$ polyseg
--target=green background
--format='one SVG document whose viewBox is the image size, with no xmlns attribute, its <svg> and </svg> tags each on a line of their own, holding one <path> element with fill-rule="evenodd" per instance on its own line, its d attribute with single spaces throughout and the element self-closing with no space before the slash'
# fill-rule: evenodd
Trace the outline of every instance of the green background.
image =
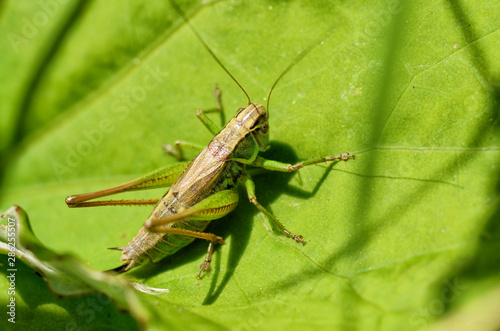
<svg viewBox="0 0 500 331">
<path fill-rule="evenodd" d="M 500 97 L 500 5 L 495 1 L 373 1 L 226 1 L 179 1 L 205 41 L 256 102 L 265 104 L 271 86 L 288 65 L 296 63 L 274 89 L 270 106 L 271 148 L 264 157 L 288 162 L 346 152 L 356 153 L 356 160 L 331 166 L 311 166 L 295 174 L 264 174 L 255 178 L 258 198 L 293 232 L 302 234 L 308 242 L 304 247 L 272 231 L 266 218 L 248 203 L 242 190 L 238 209 L 206 230 L 224 237 L 227 244 L 217 248 L 212 271 L 201 280 L 195 277 L 208 245 L 199 240 L 171 257 L 128 274 L 151 287 L 168 288 L 170 293 L 156 296 L 140 295 L 122 315 L 109 303 L 92 305 L 93 295 L 59 300 L 30 268 L 20 262 L 16 283 L 17 325 L 35 328 L 136 328 L 134 317 L 144 326 L 174 329 L 350 329 L 411 330 L 474 321 L 472 329 L 497 329 L 500 323 L 485 307 L 500 307 L 500 211 L 499 207 L 500 139 L 499 101 Z M 4 1 L 0 6 L 0 154 L 0 211 L 16 203 L 28 212 L 34 233 L 51 251 L 74 254 L 91 269 L 104 270 L 120 265 L 120 253 L 105 248 L 124 245 L 134 236 L 150 212 L 150 207 L 113 207 L 70 209 L 64 203 L 65 196 L 111 187 L 176 161 L 162 152 L 161 145 L 178 139 L 205 145 L 212 138 L 195 116 L 196 109 L 214 107 L 213 87 L 216 82 L 222 89 L 226 121 L 248 100 L 211 57 L 167 1 Z M 156 198 L 165 190 L 126 193 L 123 197 Z M 7 279 L 0 277 L 0 303 L 8 302 Z M 154 321 L 144 322 L 136 305 L 153 310 Z"/>
</svg>

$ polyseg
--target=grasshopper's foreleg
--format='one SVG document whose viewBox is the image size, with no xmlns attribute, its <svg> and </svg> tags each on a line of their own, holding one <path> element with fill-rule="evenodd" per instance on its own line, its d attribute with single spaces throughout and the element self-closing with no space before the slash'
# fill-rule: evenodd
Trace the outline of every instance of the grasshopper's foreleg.
<svg viewBox="0 0 500 331">
<path fill-rule="evenodd" d="M 258 156 L 252 164 L 254 166 L 274 171 L 289 172 L 295 171 L 307 166 L 320 163 L 330 162 L 347 161 L 351 158 L 354 159 L 354 155 L 346 153 L 339 155 L 316 158 L 312 158 L 295 164 L 288 164 L 273 160 L 269 160 Z"/>
<path fill-rule="evenodd" d="M 281 222 L 271 213 L 264 208 L 258 201 L 255 194 L 255 185 L 253 181 L 250 176 L 246 175 L 243 179 L 247 193 L 249 201 L 253 204 L 271 220 L 274 224 L 280 231 L 282 233 L 287 237 L 291 238 L 297 242 L 304 244 L 303 236 L 294 234 L 287 230 Z"/>
<path fill-rule="evenodd" d="M 175 214 L 164 217 L 156 218 L 151 218 L 146 221 L 145 226 L 155 232 L 159 233 L 180 235 L 202 239 L 210 241 L 206 256 L 204 262 L 200 265 L 199 278 L 203 270 L 209 271 L 213 252 L 214 244 L 222 244 L 224 239 L 213 234 L 189 230 L 176 227 L 171 227 L 170 224 L 176 223 L 182 221 L 188 222 L 191 221 L 209 221 L 220 218 L 226 215 L 234 209 L 238 202 L 238 194 L 233 190 L 224 190 L 215 193 L 209 196 L 195 205 Z"/>
</svg>

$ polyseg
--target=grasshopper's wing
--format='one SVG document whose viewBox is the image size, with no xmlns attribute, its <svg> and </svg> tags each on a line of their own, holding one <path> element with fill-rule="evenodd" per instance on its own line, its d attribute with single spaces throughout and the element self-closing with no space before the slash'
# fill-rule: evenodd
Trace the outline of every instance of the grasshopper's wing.
<svg viewBox="0 0 500 331">
<path fill-rule="evenodd" d="M 181 174 L 189 163 L 190 162 L 180 162 L 175 164 L 159 169 L 139 178 L 133 180 L 118 186 L 99 191 L 66 197 L 66 202 L 69 207 L 84 207 L 110 205 L 133 205 L 156 204 L 159 199 L 151 200 L 134 200 L 102 201 L 86 202 L 90 200 L 132 190 L 138 190 L 159 187 L 164 187 L 172 185 Z"/>
<path fill-rule="evenodd" d="M 214 156 L 209 148 L 204 148 L 199 154 L 188 166 L 170 190 L 175 193 L 178 199 L 186 205 L 193 205 L 199 203 L 201 197 L 205 196 L 207 192 L 219 179 L 224 172 L 229 163 Z"/>
</svg>

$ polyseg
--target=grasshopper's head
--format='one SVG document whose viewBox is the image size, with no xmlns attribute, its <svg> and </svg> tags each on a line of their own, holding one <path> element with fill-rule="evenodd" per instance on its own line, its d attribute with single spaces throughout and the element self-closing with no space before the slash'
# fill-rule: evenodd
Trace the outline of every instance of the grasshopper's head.
<svg viewBox="0 0 500 331">
<path fill-rule="evenodd" d="M 263 106 L 259 104 L 254 103 L 249 106 L 254 106 L 255 110 L 258 115 L 255 120 L 255 124 L 251 127 L 251 133 L 254 137 L 258 144 L 260 151 L 266 151 L 269 147 L 269 133 L 268 112 Z"/>
<path fill-rule="evenodd" d="M 250 143 L 253 139 L 257 143 L 260 151 L 266 151 L 269 147 L 269 134 L 268 113 L 262 105 L 254 103 L 250 103 L 246 108 L 240 108 L 237 113 L 233 121 L 235 121 L 234 125 L 234 130 L 238 131 L 242 130 L 247 139 L 251 138 L 250 135 L 254 138 L 247 141 Z M 253 152 L 253 143 L 251 146 Z M 238 133 L 234 134 L 238 136 Z"/>
</svg>

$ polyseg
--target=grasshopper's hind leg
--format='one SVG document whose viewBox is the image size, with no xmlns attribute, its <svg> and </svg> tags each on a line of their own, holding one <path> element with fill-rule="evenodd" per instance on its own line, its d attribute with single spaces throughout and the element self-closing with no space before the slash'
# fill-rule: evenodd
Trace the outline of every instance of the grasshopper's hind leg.
<svg viewBox="0 0 500 331">
<path fill-rule="evenodd" d="M 197 276 L 199 278 L 201 278 L 201 274 L 203 270 L 208 271 L 210 270 L 210 263 L 212 259 L 212 255 L 214 250 L 214 243 L 212 240 L 209 244 L 207 251 L 207 254 L 204 261 L 200 266 L 200 268 L 199 272 Z"/>
<path fill-rule="evenodd" d="M 67 205 L 71 208 L 82 207 L 102 206 L 109 205 L 136 205 L 155 204 L 159 201 L 157 199 L 147 200 L 111 200 L 89 201 L 95 199 L 108 196 L 119 193 L 135 190 L 139 190 L 158 187 L 169 186 L 174 183 L 176 179 L 181 175 L 188 163 L 186 162 L 182 162 L 159 169 L 139 178 L 117 186 L 99 191 L 69 196 L 65 200 Z"/>
<path fill-rule="evenodd" d="M 210 242 L 204 262 L 200 266 L 198 277 L 201 277 L 202 270 L 209 271 L 210 265 L 215 244 L 221 244 L 224 242 L 223 238 L 213 234 L 190 230 L 183 228 L 170 226 L 181 221 L 185 224 L 189 224 L 192 228 L 197 221 L 206 224 L 211 221 L 222 217 L 226 215 L 236 207 L 239 198 L 238 193 L 233 190 L 222 190 L 211 195 L 194 205 L 183 211 L 163 217 L 156 218 L 155 216 L 151 216 L 145 223 L 146 228 L 158 233 L 178 235 L 208 240 Z"/>
<path fill-rule="evenodd" d="M 214 251 L 214 244 L 223 244 L 225 240 L 221 237 L 213 234 L 183 229 L 177 228 L 165 228 L 162 230 L 156 232 L 160 232 L 166 234 L 182 235 L 183 236 L 192 237 L 200 239 L 204 239 L 209 241 L 209 245 L 208 247 L 206 256 L 203 263 L 200 266 L 199 272 L 196 277 L 201 278 L 201 274 L 203 270 L 208 271 L 210 270 L 210 263 L 212 259 L 212 255 Z"/>
</svg>

